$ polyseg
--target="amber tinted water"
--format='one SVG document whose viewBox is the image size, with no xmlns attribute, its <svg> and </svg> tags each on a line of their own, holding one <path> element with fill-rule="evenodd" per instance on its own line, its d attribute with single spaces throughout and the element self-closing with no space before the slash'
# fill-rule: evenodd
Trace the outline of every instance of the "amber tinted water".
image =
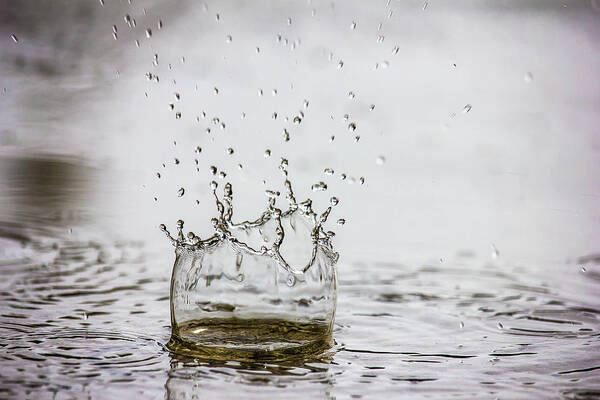
<svg viewBox="0 0 600 400">
<path fill-rule="evenodd" d="M 327 324 L 319 323 L 302 323 L 279 319 L 207 318 L 203 320 L 185 322 L 177 327 L 177 331 L 172 333 L 171 339 L 168 344 L 168 348 L 175 353 L 194 357 L 225 361 L 252 361 L 267 362 L 306 359 L 311 357 L 317 358 L 328 351 L 332 344 L 331 329 Z"/>
</svg>

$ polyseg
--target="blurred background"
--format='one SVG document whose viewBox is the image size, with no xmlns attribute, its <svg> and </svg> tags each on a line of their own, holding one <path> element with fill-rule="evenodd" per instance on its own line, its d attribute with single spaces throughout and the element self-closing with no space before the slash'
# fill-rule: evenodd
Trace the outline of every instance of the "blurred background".
<svg viewBox="0 0 600 400">
<path fill-rule="evenodd" d="M 75 240 L 100 253 L 90 265 L 106 262 L 107 248 L 137 254 L 116 259 L 143 263 L 134 279 L 122 271 L 88 284 L 98 297 L 112 292 L 114 279 L 129 283 L 131 310 L 148 274 L 154 277 L 160 305 L 141 307 L 148 317 L 162 320 L 156 341 L 168 340 L 168 283 L 173 251 L 156 226 L 183 218 L 187 228 L 205 237 L 212 233 L 209 221 L 216 211 L 209 189 L 210 180 L 233 183 L 237 218 L 255 218 L 265 207 L 264 189 L 282 189 L 279 160 L 285 156 L 298 199 L 313 198 L 316 209 L 323 210 L 333 195 L 340 199 L 327 227 L 337 233 L 335 245 L 340 254 L 340 309 L 338 342 L 370 343 L 355 325 L 372 324 L 354 315 L 361 295 L 373 301 L 371 309 L 399 299 L 386 297 L 388 280 L 400 284 L 426 264 L 443 270 L 430 279 L 414 276 L 411 285 L 429 284 L 440 299 L 447 295 L 454 300 L 437 306 L 452 309 L 462 296 L 451 291 L 470 286 L 469 298 L 487 289 L 493 301 L 509 294 L 483 278 L 487 267 L 520 282 L 510 294 L 526 298 L 529 289 L 542 305 L 557 300 L 569 314 L 574 306 L 586 309 L 585 322 L 570 314 L 568 319 L 593 332 L 584 340 L 597 349 L 600 246 L 600 3 L 596 1 L 412 1 L 183 1 L 94 0 L 77 2 L 0 0 L 0 252 L 6 279 L 4 297 L 14 302 L 42 281 L 29 281 L 38 263 L 69 269 L 82 255 L 57 264 L 55 256 Z M 66 303 L 58 303 L 34 317 L 60 329 L 55 319 L 76 310 L 88 314 L 76 291 Z M 403 326 L 382 325 L 388 340 L 401 331 L 416 339 L 428 331 L 434 348 L 441 329 L 405 320 Z M 583 350 L 573 354 L 569 365 L 588 368 L 600 365 L 597 356 Z M 56 281 L 58 274 L 44 280 L 45 297 L 67 290 Z M 6 307 L 1 325 L 13 327 L 19 313 Z M 466 262 L 472 262 L 471 269 L 444 273 L 445 265 Z M 472 319 L 486 321 L 479 314 L 485 306 L 474 299 Z M 92 273 L 79 271 L 85 276 L 64 284 L 73 290 Z M 119 307 L 112 306 L 105 319 L 119 320 Z M 325 181 L 327 191 L 311 192 L 312 184 Z M 343 290 L 372 278 L 373 286 Z M 147 322 L 122 319 L 123 326 L 141 326 Z M 453 310 L 452 330 L 464 326 Z M 561 353 L 574 344 L 551 344 Z M 538 308 L 527 305 L 521 311 L 530 316 Z M 424 288 L 415 306 L 429 299 Z M 211 165 L 227 176 L 212 175 Z M 569 368 L 556 366 L 547 376 Z M 4 375 L 3 387 L 15 380 Z"/>
</svg>

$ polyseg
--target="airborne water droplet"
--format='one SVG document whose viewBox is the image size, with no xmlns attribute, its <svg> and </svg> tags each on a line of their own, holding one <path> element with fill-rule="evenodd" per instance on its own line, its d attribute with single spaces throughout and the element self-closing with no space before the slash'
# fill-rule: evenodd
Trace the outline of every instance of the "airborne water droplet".
<svg viewBox="0 0 600 400">
<path fill-rule="evenodd" d="M 264 157 L 267 158 L 271 156 L 271 151 L 270 149 L 266 149 L 264 153 Z"/>
<path fill-rule="evenodd" d="M 502 323 L 500 322 L 499 321 L 497 325 L 498 329 L 502 329 L 504 328 Z"/>
<path fill-rule="evenodd" d="M 385 157 L 383 156 L 378 156 L 376 160 L 376 164 L 379 165 L 383 165 L 386 161 Z"/>
<path fill-rule="evenodd" d="M 232 155 L 234 153 L 234 149 L 232 148 L 228 148 L 226 151 L 228 155 Z"/>
<path fill-rule="evenodd" d="M 152 36 L 152 30 L 149 28 L 147 28 L 145 32 L 146 37 L 149 38 Z"/>
<path fill-rule="evenodd" d="M 333 207 L 334 206 L 338 205 L 339 201 L 340 200 L 336 197 L 331 197 L 330 199 L 330 203 Z"/>
<path fill-rule="evenodd" d="M 357 127 L 355 123 L 353 122 L 351 122 L 348 126 L 349 131 L 353 132 L 355 131 Z"/>
<path fill-rule="evenodd" d="M 466 104 L 468 105 L 465 105 L 463 109 L 463 113 L 468 113 L 472 109 L 472 105 L 470 104 Z"/>
<path fill-rule="evenodd" d="M 231 35 L 227 35 L 226 38 L 226 43 L 231 43 L 232 41 L 232 37 Z"/>
<path fill-rule="evenodd" d="M 325 168 L 324 171 L 325 174 L 328 175 L 332 175 L 334 174 L 334 170 L 330 168 Z"/>
<path fill-rule="evenodd" d="M 346 223 L 345 219 L 341 218 L 337 220 L 337 224 L 341 226 L 342 226 Z"/>
<path fill-rule="evenodd" d="M 302 120 L 299 116 L 295 116 L 293 119 L 293 123 L 297 125 L 299 125 L 300 124 Z"/>
<path fill-rule="evenodd" d="M 311 186 L 311 190 L 314 191 L 323 191 L 327 190 L 327 185 L 325 182 L 321 181 L 317 183 L 316 183 Z"/>
<path fill-rule="evenodd" d="M 357 25 L 358 24 L 354 21 L 353 21 L 350 26 L 351 31 L 352 30 L 356 29 Z"/>
<path fill-rule="evenodd" d="M 524 77 L 524 81 L 527 83 L 531 83 L 533 80 L 533 74 L 531 72 L 527 72 Z"/>
<path fill-rule="evenodd" d="M 185 190 L 182 186 L 179 190 L 178 188 L 178 192 L 177 190 L 178 197 L 182 197 L 185 193 Z"/>
</svg>

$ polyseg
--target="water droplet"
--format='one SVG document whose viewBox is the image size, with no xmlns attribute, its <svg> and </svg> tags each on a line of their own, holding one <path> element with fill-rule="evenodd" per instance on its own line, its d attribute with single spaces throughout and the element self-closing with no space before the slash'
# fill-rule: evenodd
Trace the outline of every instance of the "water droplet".
<svg viewBox="0 0 600 400">
<path fill-rule="evenodd" d="M 462 330 L 464 327 L 464 322 L 462 321 L 461 320 L 459 325 Z"/>
<path fill-rule="evenodd" d="M 219 89 L 216 87 L 214 87 L 213 90 L 215 95 L 218 95 L 219 93 Z"/>
<path fill-rule="evenodd" d="M 290 274 L 287 278 L 286 283 L 289 287 L 293 287 L 295 283 L 296 279 L 295 279 L 294 275 Z"/>
<path fill-rule="evenodd" d="M 491 244 L 490 246 L 492 250 L 492 258 L 495 259 L 499 258 L 499 251 L 494 244 Z"/>
<path fill-rule="evenodd" d="M 224 179 L 227 175 L 226 172 L 222 171 L 220 171 L 219 174 L 218 173 L 220 179 Z"/>
<path fill-rule="evenodd" d="M 215 166 L 210 166 L 209 169 L 212 174 L 212 175 L 216 175 L 218 170 L 217 171 L 217 167 Z"/>
<path fill-rule="evenodd" d="M 585 266 L 582 266 L 581 268 L 581 272 L 587 272 L 587 270 Z"/>
<path fill-rule="evenodd" d="M 158 177 L 160 179 L 161 178 L 161 174 L 158 172 L 156 172 L 157 179 Z"/>
<path fill-rule="evenodd" d="M 114 40 L 118 40 L 118 36 L 116 32 L 113 32 L 112 35 Z"/>
<path fill-rule="evenodd" d="M 348 97 L 351 99 L 354 99 L 355 97 L 355 93 L 351 91 L 348 93 Z"/>
<path fill-rule="evenodd" d="M 348 126 L 348 130 L 352 132 L 356 130 L 357 127 L 355 123 L 353 122 L 351 122 Z"/>
<path fill-rule="evenodd" d="M 372 104 L 369 106 L 369 110 L 372 111 L 375 109 L 375 104 Z"/>
<path fill-rule="evenodd" d="M 338 69 L 342 69 L 344 65 L 344 62 L 341 60 L 339 60 L 337 67 Z"/>
<path fill-rule="evenodd" d="M 264 157 L 267 158 L 271 156 L 271 151 L 270 149 L 266 149 L 264 153 Z"/>
<path fill-rule="evenodd" d="M 159 19 L 158 24 L 157 22 L 157 26 L 159 30 L 163 28 L 163 21 Z"/>
<path fill-rule="evenodd" d="M 255 50 L 258 55 L 260 52 L 260 48 L 258 47 L 256 47 Z"/>
<path fill-rule="evenodd" d="M 218 13 L 215 15 L 215 19 L 217 22 L 220 21 L 220 14 Z"/>
<path fill-rule="evenodd" d="M 287 22 L 288 25 L 291 25 L 292 23 L 292 19 L 288 17 Z"/>
<path fill-rule="evenodd" d="M 378 35 L 377 39 L 377 43 L 383 43 L 385 39 L 385 36 L 383 35 Z"/>
<path fill-rule="evenodd" d="M 330 135 L 329 142 L 331 143 L 335 140 L 335 136 L 333 134 L 331 137 Z"/>
<path fill-rule="evenodd" d="M 497 325 L 498 329 L 503 329 L 504 327 L 502 323 L 500 322 L 499 321 Z"/>
<path fill-rule="evenodd" d="M 342 218 L 341 218 L 337 220 L 337 224 L 341 226 L 343 226 L 346 222 L 346 220 Z"/>
<path fill-rule="evenodd" d="M 202 148 L 199 146 L 198 145 L 195 149 L 195 153 L 200 154 L 202 152 Z"/>
<path fill-rule="evenodd" d="M 286 130 L 288 129 L 284 129 L 283 132 L 284 139 L 287 143 L 290 139 L 290 135 L 288 131 Z"/>
<path fill-rule="evenodd" d="M 175 117 L 176 119 L 180 119 L 182 115 L 181 112 L 180 113 L 179 111 L 175 113 Z"/>
<path fill-rule="evenodd" d="M 231 43 L 232 41 L 232 37 L 231 35 L 227 35 L 226 38 L 226 43 Z"/>
<path fill-rule="evenodd" d="M 258 90 L 258 95 L 261 96 L 263 96 L 263 90 L 261 89 Z"/>
<path fill-rule="evenodd" d="M 147 38 L 150 38 L 152 35 L 152 30 L 149 28 L 148 27 L 145 31 L 145 34 Z"/>
<path fill-rule="evenodd" d="M 303 102 L 303 105 L 304 109 L 307 109 L 309 105 L 309 101 L 305 99 Z"/>
<path fill-rule="evenodd" d="M 531 72 L 527 72 L 524 76 L 524 81 L 527 83 L 531 83 L 533 80 L 533 74 Z"/>
<path fill-rule="evenodd" d="M 354 21 L 353 21 L 350 26 L 351 31 L 352 30 L 356 29 L 357 25 L 358 24 Z"/>
<path fill-rule="evenodd" d="M 226 151 L 227 154 L 230 155 L 234 154 L 234 149 L 232 148 L 228 148 Z"/>
<path fill-rule="evenodd" d="M 314 191 L 323 191 L 327 190 L 327 185 L 325 182 L 321 181 L 317 183 L 316 183 L 311 186 L 311 190 Z"/>
<path fill-rule="evenodd" d="M 210 187 L 213 191 L 217 189 L 218 185 L 219 184 L 215 181 L 211 181 L 210 186 Z"/>
<path fill-rule="evenodd" d="M 293 123 L 296 125 L 299 125 L 300 124 L 302 120 L 299 116 L 295 116 L 293 119 Z"/>
<path fill-rule="evenodd" d="M 389 62 L 385 60 L 384 61 L 376 63 L 374 69 L 377 70 L 381 67 L 383 69 L 385 69 L 389 67 Z"/>
<path fill-rule="evenodd" d="M 177 193 L 178 197 L 182 197 L 185 193 L 185 189 L 182 187 L 178 189 Z"/>
<path fill-rule="evenodd" d="M 347 176 L 345 173 L 343 173 L 340 175 L 340 179 L 342 180 L 346 180 Z"/>
<path fill-rule="evenodd" d="M 463 113 L 467 113 L 471 111 L 472 107 L 472 105 L 470 104 L 466 104 L 468 105 L 465 105 L 463 109 Z"/>
<path fill-rule="evenodd" d="M 273 89 L 272 91 L 272 95 L 275 96 L 276 96 L 278 92 L 277 89 Z"/>
<path fill-rule="evenodd" d="M 394 55 L 398 54 L 399 50 L 399 46 L 396 45 L 392 50 L 392 54 Z"/>
<path fill-rule="evenodd" d="M 330 168 L 325 168 L 324 171 L 325 174 L 328 175 L 332 175 L 334 174 L 334 170 Z"/>
<path fill-rule="evenodd" d="M 331 197 L 330 199 L 330 203 L 333 207 L 334 206 L 338 205 L 339 201 L 340 200 L 336 197 Z"/>
<path fill-rule="evenodd" d="M 117 33 L 117 26 L 115 25 L 113 25 L 112 28 L 113 33 Z"/>
<path fill-rule="evenodd" d="M 238 164 L 238 170 L 242 170 L 243 169 L 243 165 L 242 164 Z"/>
<path fill-rule="evenodd" d="M 360 139 L 360 135 L 358 135 L 354 137 L 354 141 L 357 143 Z"/>
<path fill-rule="evenodd" d="M 376 164 L 378 165 L 382 165 L 385 164 L 386 160 L 384 156 L 378 156 L 376 160 Z"/>
<path fill-rule="evenodd" d="M 271 190 L 265 190 L 265 194 L 268 198 L 272 199 L 277 198 L 280 194 L 280 192 Z"/>
<path fill-rule="evenodd" d="M 365 178 L 364 177 L 360 177 L 359 180 L 359 181 L 361 185 L 364 185 L 365 181 Z"/>
<path fill-rule="evenodd" d="M 422 9 L 423 9 L 424 12 L 426 10 L 428 6 L 428 2 L 425 2 Z"/>
</svg>

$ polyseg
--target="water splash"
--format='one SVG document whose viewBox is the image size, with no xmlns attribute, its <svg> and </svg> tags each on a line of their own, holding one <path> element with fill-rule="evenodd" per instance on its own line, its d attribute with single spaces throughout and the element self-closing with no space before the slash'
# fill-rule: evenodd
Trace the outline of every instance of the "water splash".
<svg viewBox="0 0 600 400">
<path fill-rule="evenodd" d="M 287 172 L 288 160 L 282 157 L 280 167 L 285 179 L 284 183 L 286 198 L 288 202 L 288 208 L 284 211 L 276 207 L 276 201 L 281 192 L 270 190 L 265 191 L 268 201 L 267 209 L 255 220 L 249 220 L 237 223 L 233 221 L 233 188 L 229 182 L 224 185 L 222 198 L 217 194 L 218 182 L 212 181 L 210 185 L 215 201 L 218 213 L 217 217 L 211 220 L 215 233 L 208 238 L 202 239 L 192 232 L 184 233 L 183 229 L 184 223 L 183 219 L 177 222 L 177 234 L 176 238 L 172 236 L 164 223 L 159 226 L 177 250 L 193 251 L 214 248 L 224 242 L 229 242 L 237 252 L 260 256 L 268 256 L 275 260 L 280 267 L 297 278 L 301 277 L 316 262 L 318 249 L 326 251 L 337 261 L 338 255 L 333 248 L 331 239 L 336 233 L 329 231 L 325 231 L 323 227 L 332 209 L 337 203 L 337 199 L 331 201 L 331 205 L 322 214 L 317 214 L 312 208 L 312 200 L 308 199 L 302 202 L 298 203 L 295 197 Z M 312 250 L 310 259 L 306 265 L 298 267 L 290 265 L 279 251 L 285 237 L 282 219 L 290 218 L 295 215 L 300 215 L 312 224 L 311 234 Z M 243 231 L 247 232 L 252 229 L 260 229 L 273 220 L 275 224 L 275 238 L 269 247 L 264 245 L 257 249 L 238 239 L 232 232 L 237 231 Z"/>
</svg>

